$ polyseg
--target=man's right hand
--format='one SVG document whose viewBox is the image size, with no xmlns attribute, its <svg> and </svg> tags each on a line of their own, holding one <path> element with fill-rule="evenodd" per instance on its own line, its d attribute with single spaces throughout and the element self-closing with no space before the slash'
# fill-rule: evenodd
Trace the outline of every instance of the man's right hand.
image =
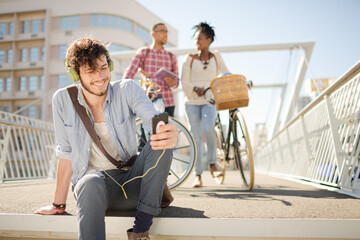
<svg viewBox="0 0 360 240">
<path fill-rule="evenodd" d="M 63 213 L 66 211 L 64 210 L 57 209 L 53 206 L 51 205 L 49 206 L 43 207 L 39 209 L 36 212 L 35 210 L 35 214 L 48 215 L 53 215 L 61 213 Z"/>
</svg>

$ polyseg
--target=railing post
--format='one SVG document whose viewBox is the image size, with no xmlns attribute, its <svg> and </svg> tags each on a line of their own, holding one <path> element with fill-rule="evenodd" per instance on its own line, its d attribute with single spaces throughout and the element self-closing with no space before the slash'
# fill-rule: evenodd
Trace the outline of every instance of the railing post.
<svg viewBox="0 0 360 240">
<path fill-rule="evenodd" d="M 4 131 L 6 128 L 6 131 L 4 139 L 0 141 L 1 156 L 0 163 L 0 183 L 3 183 L 4 179 L 5 170 L 6 166 L 6 160 L 9 150 L 8 152 L 9 147 L 11 132 L 11 127 L 9 126 L 3 126 L 5 127 L 1 130 Z"/>
<path fill-rule="evenodd" d="M 310 147 L 309 136 L 306 126 L 305 122 L 304 117 L 303 115 L 300 116 L 301 124 L 303 132 L 305 146 L 306 152 L 307 150 L 307 155 L 308 163 L 310 163 L 314 158 Z M 307 168 L 306 171 L 308 170 Z M 306 166 L 305 164 L 304 166 Z"/>
<path fill-rule="evenodd" d="M 281 157 L 281 162 L 284 163 L 285 162 L 284 159 L 283 154 L 281 150 L 282 150 L 280 140 L 280 138 L 277 138 L 276 140 L 278 144 L 278 148 L 280 159 Z M 282 164 L 282 167 L 284 167 L 284 164 Z M 281 169 L 281 170 L 283 174 L 283 169 Z"/>
<path fill-rule="evenodd" d="M 268 145 L 267 143 L 266 149 L 269 155 L 268 162 L 269 166 L 268 164 L 268 169 L 267 169 L 269 173 L 271 170 L 273 161 L 276 159 L 275 156 L 275 152 L 271 146 L 274 144 L 271 141 Z M 276 164 L 275 162 L 274 164 Z"/>
<path fill-rule="evenodd" d="M 52 150 L 51 159 L 49 162 L 49 169 L 47 177 L 49 179 L 55 179 L 56 177 L 57 160 L 57 158 L 55 154 L 55 147 L 53 145 L 49 145 L 45 147 L 48 149 L 50 149 L 51 152 Z"/>
<path fill-rule="evenodd" d="M 339 122 L 336 118 L 333 112 L 329 96 L 327 94 L 324 98 L 326 104 L 326 108 L 328 115 L 330 131 L 331 131 L 332 141 L 335 150 L 335 154 L 337 165 L 337 169 L 340 180 L 341 179 L 343 167 L 343 162 L 341 158 L 341 154 L 340 154 L 342 150 L 340 140 L 339 133 L 338 135 Z"/>
<path fill-rule="evenodd" d="M 293 144 L 291 140 L 289 132 L 289 128 L 286 128 L 286 134 L 288 141 L 289 151 L 291 158 L 291 168 L 289 165 L 289 170 L 291 170 L 293 164 L 292 164 L 295 160 L 295 155 L 293 149 Z M 291 172 L 287 173 L 290 174 L 290 173 Z"/>
</svg>

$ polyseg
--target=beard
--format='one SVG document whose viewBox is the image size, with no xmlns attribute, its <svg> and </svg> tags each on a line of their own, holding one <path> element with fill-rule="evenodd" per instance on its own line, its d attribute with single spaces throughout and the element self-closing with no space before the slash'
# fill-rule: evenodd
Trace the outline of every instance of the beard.
<svg viewBox="0 0 360 240">
<path fill-rule="evenodd" d="M 164 44 L 165 46 L 167 42 L 167 38 L 165 39 L 159 40 L 159 43 L 164 46 Z"/>
<path fill-rule="evenodd" d="M 91 94 L 95 95 L 100 97 L 106 95 L 107 93 L 108 85 L 110 81 L 107 81 L 110 79 L 105 79 L 105 80 L 107 83 L 107 87 L 102 91 L 96 92 L 93 90 L 91 88 L 90 84 L 85 84 L 80 77 L 80 82 L 82 87 L 88 92 Z"/>
</svg>

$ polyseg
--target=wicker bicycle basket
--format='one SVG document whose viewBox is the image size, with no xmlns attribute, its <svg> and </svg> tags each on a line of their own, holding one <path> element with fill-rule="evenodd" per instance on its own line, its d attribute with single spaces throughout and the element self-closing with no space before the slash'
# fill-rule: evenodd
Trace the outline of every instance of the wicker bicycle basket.
<svg viewBox="0 0 360 240">
<path fill-rule="evenodd" d="M 248 89 L 246 79 L 246 77 L 242 75 L 227 75 L 215 79 L 211 82 L 210 87 L 213 93 L 215 100 L 216 106 L 218 111 L 221 110 L 233 109 L 248 106 L 249 100 L 248 93 Z"/>
</svg>

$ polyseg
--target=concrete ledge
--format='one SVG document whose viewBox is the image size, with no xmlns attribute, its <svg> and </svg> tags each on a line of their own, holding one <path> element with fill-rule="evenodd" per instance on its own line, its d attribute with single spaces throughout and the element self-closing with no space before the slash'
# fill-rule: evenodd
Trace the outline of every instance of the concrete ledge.
<svg viewBox="0 0 360 240">
<path fill-rule="evenodd" d="M 211 239 L 269 239 L 273 238 L 298 239 L 360 239 L 360 219 L 253 219 L 242 219 L 200 218 L 155 218 L 151 231 L 152 239 L 201 239 L 204 237 L 214 237 Z M 31 214 L 0 214 L 0 239 L 5 237 L 22 238 L 71 239 L 77 239 L 77 225 L 75 216 L 43 216 Z M 106 230 L 108 239 L 126 239 L 125 231 L 133 225 L 133 217 L 106 217 Z"/>
</svg>

